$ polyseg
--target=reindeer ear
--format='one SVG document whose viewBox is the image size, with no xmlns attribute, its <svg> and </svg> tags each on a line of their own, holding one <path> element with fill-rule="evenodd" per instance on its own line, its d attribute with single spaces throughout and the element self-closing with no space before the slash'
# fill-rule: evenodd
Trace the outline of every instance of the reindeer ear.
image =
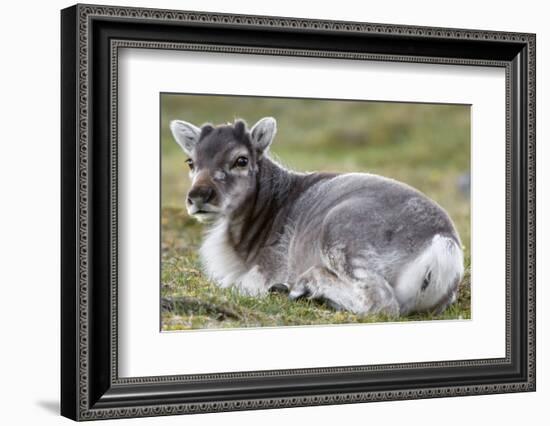
<svg viewBox="0 0 550 426">
<path fill-rule="evenodd" d="M 190 155 L 199 139 L 201 133 L 201 129 L 187 122 L 179 120 L 175 120 L 170 123 L 170 128 L 173 136 L 176 141 L 180 146 L 186 153 L 188 155 Z"/>
<path fill-rule="evenodd" d="M 266 152 L 273 140 L 277 131 L 276 126 L 276 120 L 271 117 L 265 117 L 258 121 L 252 128 L 250 132 L 251 138 L 252 143 L 260 153 Z"/>
</svg>

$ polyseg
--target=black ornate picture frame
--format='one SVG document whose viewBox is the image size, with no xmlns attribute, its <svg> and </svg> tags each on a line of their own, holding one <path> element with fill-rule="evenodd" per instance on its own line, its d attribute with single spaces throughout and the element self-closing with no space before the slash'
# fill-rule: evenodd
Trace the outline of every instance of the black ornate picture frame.
<svg viewBox="0 0 550 426">
<path fill-rule="evenodd" d="M 529 391 L 535 391 L 535 34 L 298 19 L 87 5 L 76 5 L 61 12 L 62 90 L 61 148 L 62 174 L 61 393 L 61 414 L 75 420 L 84 420 L 334 404 Z M 313 57 L 340 59 L 502 67 L 506 74 L 506 350 L 505 358 L 359 366 L 330 366 L 312 369 L 259 371 L 194 375 L 123 378 L 118 377 L 117 276 L 117 191 L 117 57 L 120 47 Z"/>
</svg>

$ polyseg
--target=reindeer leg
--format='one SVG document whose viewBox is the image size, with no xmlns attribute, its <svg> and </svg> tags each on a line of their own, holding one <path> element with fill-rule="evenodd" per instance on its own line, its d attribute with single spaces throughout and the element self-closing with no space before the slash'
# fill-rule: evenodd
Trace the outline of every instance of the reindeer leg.
<svg viewBox="0 0 550 426">
<path fill-rule="evenodd" d="M 373 274 L 366 280 L 358 280 L 347 277 L 343 278 L 326 268 L 317 266 L 309 269 L 299 277 L 289 294 L 290 299 L 297 299 L 305 297 L 314 300 L 323 300 L 331 307 L 338 310 L 346 310 L 359 315 L 382 314 L 393 316 L 399 316 L 399 307 L 391 286 L 379 275 Z"/>
</svg>

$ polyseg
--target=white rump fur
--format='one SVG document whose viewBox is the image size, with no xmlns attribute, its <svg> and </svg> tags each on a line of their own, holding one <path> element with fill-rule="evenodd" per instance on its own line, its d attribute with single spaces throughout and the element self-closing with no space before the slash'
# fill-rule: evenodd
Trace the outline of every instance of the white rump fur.
<svg viewBox="0 0 550 426">
<path fill-rule="evenodd" d="M 457 284 L 462 279 L 464 271 L 462 251 L 453 239 L 439 235 L 435 235 L 431 243 L 415 260 L 404 267 L 399 276 L 394 288 L 395 294 L 401 306 L 401 315 L 413 311 L 424 311 L 432 308 L 438 304 L 445 295 L 452 293 L 456 297 Z M 428 273 L 430 273 L 429 285 L 422 291 L 422 286 Z"/>
<path fill-rule="evenodd" d="M 217 224 L 207 232 L 200 250 L 201 261 L 208 276 L 222 288 L 235 287 L 243 294 L 254 296 L 262 296 L 267 294 L 267 289 L 265 277 L 259 272 L 257 265 L 249 270 L 244 263 L 238 256 L 227 240 L 227 222 L 224 220 Z"/>
</svg>

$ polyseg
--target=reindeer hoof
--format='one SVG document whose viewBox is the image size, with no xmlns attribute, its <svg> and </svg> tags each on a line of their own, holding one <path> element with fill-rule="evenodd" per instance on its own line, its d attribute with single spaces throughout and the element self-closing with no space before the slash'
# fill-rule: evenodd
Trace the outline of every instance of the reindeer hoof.
<svg viewBox="0 0 550 426">
<path fill-rule="evenodd" d="M 269 288 L 269 292 L 274 293 L 288 294 L 290 290 L 288 285 L 284 283 L 276 283 Z"/>
</svg>

